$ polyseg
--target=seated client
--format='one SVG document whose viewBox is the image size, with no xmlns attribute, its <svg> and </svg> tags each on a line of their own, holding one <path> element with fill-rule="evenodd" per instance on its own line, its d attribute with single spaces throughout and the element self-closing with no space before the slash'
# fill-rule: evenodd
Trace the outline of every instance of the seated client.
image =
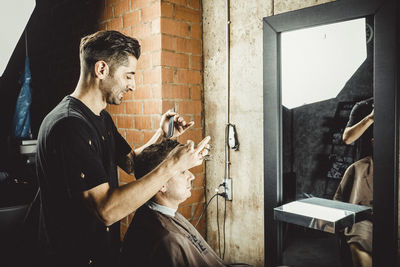
<svg viewBox="0 0 400 267">
<path fill-rule="evenodd" d="M 148 202 L 137 210 L 125 236 L 122 248 L 121 265 L 125 267 L 130 266 L 228 266 L 222 259 L 221 260 L 190 222 L 177 212 L 178 205 L 191 196 L 191 182 L 195 176 L 188 170 L 178 173 L 166 183 L 156 195 Z M 171 150 L 173 150 L 179 143 L 171 140 L 167 140 L 159 144 L 152 145 L 145 149 L 135 160 L 135 172 L 136 180 L 150 172 L 166 158 Z"/>
</svg>

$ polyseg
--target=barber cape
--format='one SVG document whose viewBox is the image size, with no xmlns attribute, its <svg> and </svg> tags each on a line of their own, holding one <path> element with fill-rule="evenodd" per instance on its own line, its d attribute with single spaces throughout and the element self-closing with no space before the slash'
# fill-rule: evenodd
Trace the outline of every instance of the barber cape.
<svg viewBox="0 0 400 267">
<path fill-rule="evenodd" d="M 333 199 L 344 202 L 372 207 L 373 207 L 373 160 L 371 156 L 367 156 L 349 166 L 344 175 L 341 182 L 338 187 Z M 372 222 L 369 220 L 365 220 L 355 224 L 350 228 L 346 228 L 345 234 L 348 238 L 348 243 L 357 243 L 366 251 L 371 253 L 372 249 Z"/>
<path fill-rule="evenodd" d="M 174 215 L 169 212 L 160 212 L 159 206 L 152 204 L 143 205 L 135 214 L 131 224 L 125 236 L 122 249 L 121 266 L 127 267 L 130 266 L 161 266 L 165 267 L 170 266 L 229 266 L 221 259 L 217 255 L 191 223 L 178 212 Z"/>
</svg>

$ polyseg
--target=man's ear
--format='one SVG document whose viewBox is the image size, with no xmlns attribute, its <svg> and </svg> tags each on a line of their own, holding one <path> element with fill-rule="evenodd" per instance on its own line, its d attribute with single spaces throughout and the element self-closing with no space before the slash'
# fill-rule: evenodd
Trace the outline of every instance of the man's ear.
<svg viewBox="0 0 400 267">
<path fill-rule="evenodd" d="M 100 60 L 95 63 L 94 69 L 96 77 L 100 79 L 104 79 L 109 73 L 109 68 L 108 64 L 104 61 L 102 60 Z"/>
<path fill-rule="evenodd" d="M 166 186 L 164 184 L 160 190 L 160 192 L 165 193 L 167 190 Z"/>
</svg>

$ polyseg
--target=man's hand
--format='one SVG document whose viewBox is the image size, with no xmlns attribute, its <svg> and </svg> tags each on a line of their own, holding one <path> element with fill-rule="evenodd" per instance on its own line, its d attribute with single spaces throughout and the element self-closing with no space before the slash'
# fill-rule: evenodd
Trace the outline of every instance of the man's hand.
<svg viewBox="0 0 400 267">
<path fill-rule="evenodd" d="M 193 141 L 189 140 L 187 142 L 185 145 L 179 145 L 173 149 L 167 157 L 168 158 L 172 159 L 172 161 L 176 163 L 177 171 L 183 171 L 199 165 L 203 162 L 204 158 L 208 155 L 210 148 L 209 142 L 211 138 L 207 135 L 196 147 Z"/>
<path fill-rule="evenodd" d="M 174 133 L 171 139 L 175 139 L 179 136 L 183 134 L 187 129 L 191 128 L 194 124 L 194 122 L 192 121 L 188 123 L 177 113 L 172 111 L 173 110 L 170 110 L 166 112 L 166 113 L 162 115 L 160 123 L 160 127 L 163 132 L 163 136 L 166 138 L 168 134 L 169 120 L 170 117 L 175 116 L 174 119 Z"/>
<path fill-rule="evenodd" d="M 370 119 L 373 123 L 374 121 L 374 108 L 371 113 L 367 116 L 369 120 Z"/>
</svg>

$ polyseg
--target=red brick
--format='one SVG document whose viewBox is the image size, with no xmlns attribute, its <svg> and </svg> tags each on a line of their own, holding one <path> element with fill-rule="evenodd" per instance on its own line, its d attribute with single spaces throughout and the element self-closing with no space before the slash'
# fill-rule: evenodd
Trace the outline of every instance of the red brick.
<svg viewBox="0 0 400 267">
<path fill-rule="evenodd" d="M 205 183 L 204 179 L 204 175 L 202 173 L 201 175 L 197 175 L 195 179 L 193 181 L 193 188 L 204 188 Z"/>
<path fill-rule="evenodd" d="M 195 84 L 201 84 L 202 82 L 202 78 L 201 73 L 200 71 L 190 70 L 177 70 L 176 81 L 176 83 Z"/>
<path fill-rule="evenodd" d="M 191 69 L 198 70 L 202 70 L 203 67 L 202 56 L 198 56 L 192 55 L 190 57 L 190 64 L 189 68 Z"/>
<path fill-rule="evenodd" d="M 135 74 L 135 78 L 136 86 L 140 86 L 143 85 L 143 72 L 144 71 L 140 70 L 137 69 Z"/>
<path fill-rule="evenodd" d="M 164 17 L 171 17 L 172 19 L 173 15 L 173 5 L 169 3 L 165 2 L 161 2 L 161 16 Z"/>
<path fill-rule="evenodd" d="M 161 21 L 160 17 L 158 18 L 157 18 L 151 21 L 151 32 L 153 35 L 156 34 L 160 34 L 161 32 Z"/>
<path fill-rule="evenodd" d="M 200 12 L 195 10 L 180 6 L 176 6 L 175 11 L 175 17 L 177 20 L 181 20 L 193 23 L 200 23 L 201 21 L 201 16 Z"/>
<path fill-rule="evenodd" d="M 203 138 L 202 135 L 202 131 L 200 130 L 192 130 L 190 129 L 186 131 L 185 134 L 182 135 L 178 137 L 178 141 L 181 143 L 185 143 L 189 140 L 191 140 L 195 142 L 196 144 L 200 142 Z"/>
<path fill-rule="evenodd" d="M 123 100 L 122 98 L 123 102 L 125 102 L 133 99 L 133 97 L 134 91 L 129 91 L 123 95 Z"/>
<path fill-rule="evenodd" d="M 151 0 L 133 0 L 131 1 L 132 7 L 132 9 L 136 9 L 144 7 L 148 5 L 150 1 Z"/>
<path fill-rule="evenodd" d="M 178 38 L 177 41 L 177 51 L 181 52 L 185 52 L 190 53 L 201 55 L 202 51 L 202 44 L 201 40 L 197 40 L 189 39 Z"/>
<path fill-rule="evenodd" d="M 128 183 L 134 181 L 134 177 L 133 176 L 128 174 L 124 171 L 121 169 L 119 169 L 119 178 L 120 182 Z"/>
<path fill-rule="evenodd" d="M 98 29 L 99 30 L 107 30 L 107 23 L 106 22 L 104 23 L 99 24 Z"/>
<path fill-rule="evenodd" d="M 195 9 L 200 9 L 200 0 L 189 0 L 188 6 Z"/>
<path fill-rule="evenodd" d="M 127 0 L 123 0 L 119 2 L 114 6 L 114 14 L 116 17 L 121 15 L 129 11 L 129 1 Z"/>
<path fill-rule="evenodd" d="M 201 113 L 202 109 L 202 103 L 200 100 L 197 100 L 193 101 L 183 101 L 179 102 L 179 113 L 182 114 L 196 114 Z"/>
<path fill-rule="evenodd" d="M 144 71 L 143 74 L 143 83 L 146 84 L 161 83 L 161 67 L 157 67 L 157 68 L 150 70 Z"/>
<path fill-rule="evenodd" d="M 198 173 L 202 173 L 204 171 L 203 164 L 200 165 L 192 168 L 189 170 L 194 174 Z"/>
<path fill-rule="evenodd" d="M 135 38 L 139 38 L 141 39 L 145 38 L 151 34 L 151 23 L 138 23 L 140 24 L 132 25 L 132 34 Z"/>
<path fill-rule="evenodd" d="M 201 216 L 199 215 L 201 215 L 204 208 L 204 203 L 199 204 L 193 205 L 194 212 L 193 213 L 193 218 L 197 218 Z M 204 217 L 204 214 L 203 215 Z"/>
<path fill-rule="evenodd" d="M 178 212 L 182 214 L 183 216 L 189 220 L 191 219 L 192 215 L 192 206 L 190 205 L 188 206 L 181 206 L 178 208 Z"/>
<path fill-rule="evenodd" d="M 173 101 L 163 101 L 162 108 L 162 114 L 163 114 L 169 110 L 175 107 L 175 102 Z"/>
<path fill-rule="evenodd" d="M 153 125 L 153 129 L 158 129 L 160 127 L 161 115 L 157 116 L 152 116 Z"/>
<path fill-rule="evenodd" d="M 135 116 L 135 128 L 138 129 L 152 129 L 151 117 L 149 116 Z"/>
<path fill-rule="evenodd" d="M 174 67 L 181 68 L 188 68 L 189 64 L 189 59 L 188 55 L 183 54 L 179 54 L 172 52 L 166 51 L 162 51 L 161 54 L 161 64 L 164 66 Z"/>
<path fill-rule="evenodd" d="M 141 49 L 142 47 L 142 52 L 145 53 L 150 51 L 161 50 L 161 38 L 163 38 L 159 35 L 152 35 L 154 36 L 145 37 L 147 38 L 143 39 Z M 140 63 L 141 58 L 140 56 L 139 61 Z"/>
<path fill-rule="evenodd" d="M 113 12 L 113 7 L 111 6 L 105 6 L 101 14 L 100 21 L 108 20 L 113 18 L 114 17 Z"/>
<path fill-rule="evenodd" d="M 131 222 L 135 214 L 135 212 L 132 212 L 132 213 L 128 215 L 128 221 Z"/>
<path fill-rule="evenodd" d="M 161 66 L 161 49 L 160 51 L 156 51 L 151 53 L 152 61 L 152 66 Z"/>
<path fill-rule="evenodd" d="M 142 54 L 139 59 L 137 65 L 137 70 L 144 70 L 148 69 L 152 66 L 151 55 L 152 54 Z"/>
<path fill-rule="evenodd" d="M 123 27 L 126 27 L 138 24 L 139 22 L 139 11 L 134 11 L 123 15 Z"/>
<path fill-rule="evenodd" d="M 191 95 L 191 99 L 194 100 L 201 100 L 202 93 L 201 88 L 200 86 L 192 86 L 190 89 Z"/>
<path fill-rule="evenodd" d="M 151 90 L 150 86 L 140 86 L 139 88 L 138 86 L 134 92 L 133 97 L 134 100 L 148 99 L 151 98 Z"/>
<path fill-rule="evenodd" d="M 160 28 L 161 33 L 169 34 L 171 35 L 183 37 L 188 37 L 189 33 L 189 26 L 186 22 L 181 22 L 166 18 L 161 18 L 160 22 L 161 24 L 160 23 L 161 30 Z"/>
<path fill-rule="evenodd" d="M 202 30 L 201 25 L 196 25 L 192 24 L 190 27 L 190 37 L 194 39 L 201 39 L 202 37 Z"/>
<path fill-rule="evenodd" d="M 129 28 L 124 28 L 120 30 L 119 31 L 123 34 L 127 36 L 132 36 L 132 32 L 131 27 L 127 27 Z"/>
<path fill-rule="evenodd" d="M 157 84 L 153 85 L 151 90 L 152 92 L 152 98 L 154 98 L 158 99 L 162 98 L 162 85 L 160 84 Z"/>
<path fill-rule="evenodd" d="M 126 105 L 126 114 L 142 114 L 143 112 L 143 103 L 139 102 L 127 102 Z"/>
<path fill-rule="evenodd" d="M 186 200 L 182 203 L 182 206 L 193 203 L 200 203 L 204 202 L 204 189 L 194 189 L 196 190 L 191 190 L 192 195 L 191 196 L 191 197 Z"/>
<path fill-rule="evenodd" d="M 144 132 L 144 141 L 147 142 L 150 140 L 155 133 L 157 131 L 152 131 L 150 132 Z"/>
<path fill-rule="evenodd" d="M 112 104 L 107 105 L 107 106 L 106 110 L 111 114 L 124 114 L 125 112 L 125 105 L 127 105 L 123 102 L 119 105 L 110 105 Z"/>
<path fill-rule="evenodd" d="M 174 80 L 174 71 L 170 69 L 164 68 L 163 66 L 162 71 L 162 75 L 161 79 L 162 83 L 172 83 Z"/>
<path fill-rule="evenodd" d="M 126 133 L 126 140 L 130 143 L 138 144 L 142 144 L 143 142 L 143 132 L 136 130 L 127 130 Z"/>
<path fill-rule="evenodd" d="M 120 128 L 133 128 L 133 117 L 128 115 L 124 116 L 117 116 L 117 127 Z"/>
<path fill-rule="evenodd" d="M 108 22 L 107 29 L 112 30 L 118 30 L 122 29 L 122 18 L 120 17 L 116 18 L 115 18 Z"/>
<path fill-rule="evenodd" d="M 165 84 L 163 85 L 162 96 L 163 98 L 174 99 L 188 99 L 189 97 L 189 89 L 187 86 L 181 85 L 177 85 Z"/>
<path fill-rule="evenodd" d="M 167 0 L 165 1 L 180 5 L 186 5 L 186 0 Z"/>
<path fill-rule="evenodd" d="M 161 16 L 161 8 L 160 3 L 159 3 L 156 2 L 151 5 L 143 8 L 141 10 L 141 21 L 149 21 L 153 19 L 158 18 Z"/>
<path fill-rule="evenodd" d="M 199 116 L 194 116 L 194 121 L 195 123 L 193 127 L 196 128 L 202 128 L 201 115 L 197 115 Z"/>
<path fill-rule="evenodd" d="M 126 233 L 128 229 L 128 226 L 126 224 L 122 224 L 121 222 L 120 230 L 121 228 L 120 232 L 121 231 L 120 239 L 121 241 L 123 240 Z"/>
<path fill-rule="evenodd" d="M 106 6 L 107 6 L 117 3 L 119 0 L 106 0 Z"/>
<path fill-rule="evenodd" d="M 174 52 L 177 48 L 177 42 L 176 40 L 177 38 L 166 35 L 162 35 L 161 38 L 161 43 L 162 49 L 173 50 Z"/>
<path fill-rule="evenodd" d="M 145 102 L 144 103 L 144 114 L 160 114 L 162 109 L 162 102 L 160 101 L 147 101 Z"/>
<path fill-rule="evenodd" d="M 122 129 L 117 129 L 117 130 L 123 138 L 126 138 L 126 130 Z"/>
</svg>

